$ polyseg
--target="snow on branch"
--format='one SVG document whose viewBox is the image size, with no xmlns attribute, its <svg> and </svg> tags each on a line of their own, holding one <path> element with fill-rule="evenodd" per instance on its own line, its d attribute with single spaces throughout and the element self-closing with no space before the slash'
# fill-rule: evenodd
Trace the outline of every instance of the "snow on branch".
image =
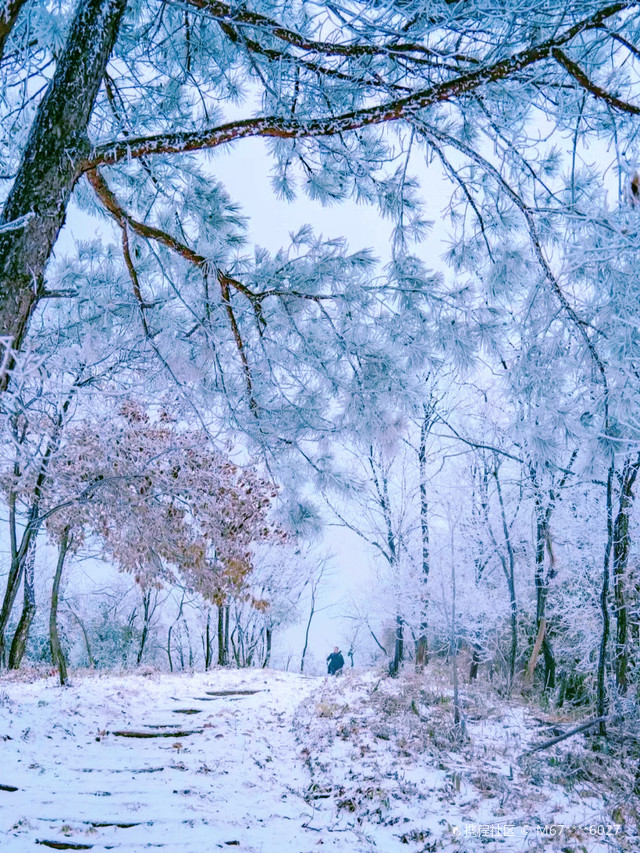
<svg viewBox="0 0 640 853">
<path fill-rule="evenodd" d="M 604 89 L 592 82 L 580 67 L 574 62 L 562 51 L 558 48 L 553 48 L 552 54 L 559 64 L 586 90 L 598 98 L 603 100 L 611 106 L 617 109 L 636 115 L 640 115 L 640 107 L 634 105 L 620 99 L 609 93 Z"/>
<path fill-rule="evenodd" d="M 573 25 L 557 36 L 492 64 L 401 98 L 331 117 L 300 120 L 275 116 L 257 117 L 228 123 L 212 128 L 196 131 L 164 134 L 113 141 L 96 146 L 89 158 L 81 166 L 81 171 L 88 171 L 99 165 L 112 165 L 124 160 L 138 159 L 146 155 L 181 153 L 215 147 L 238 139 L 256 137 L 297 138 L 311 138 L 335 135 L 373 125 L 405 119 L 434 104 L 454 99 L 473 91 L 485 84 L 509 78 L 518 72 L 540 61 L 549 59 L 557 48 L 569 42 L 579 34 L 600 26 L 603 21 L 624 10 L 640 5 L 638 0 L 631 2 L 619 2 L 606 7 Z"/>
<path fill-rule="evenodd" d="M 22 230 L 35 215 L 34 211 L 31 211 L 9 222 L 0 225 L 0 234 L 3 234 L 15 231 Z"/>
</svg>

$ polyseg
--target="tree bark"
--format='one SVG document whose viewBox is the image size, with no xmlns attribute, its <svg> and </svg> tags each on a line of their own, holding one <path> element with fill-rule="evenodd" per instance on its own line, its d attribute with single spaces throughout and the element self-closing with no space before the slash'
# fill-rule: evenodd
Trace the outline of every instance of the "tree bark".
<svg viewBox="0 0 640 853">
<path fill-rule="evenodd" d="M 621 694 L 626 694 L 628 687 L 629 654 L 628 643 L 628 609 L 625 586 L 630 548 L 629 518 L 634 499 L 633 488 L 640 465 L 640 453 L 635 460 L 626 459 L 621 477 L 619 505 L 613 528 L 613 559 L 614 605 L 616 620 L 616 639 L 614 661 L 615 676 L 618 689 Z"/>
<path fill-rule="evenodd" d="M 473 647 L 472 652 L 472 657 L 470 665 L 469 676 L 469 681 L 471 682 L 476 680 L 477 678 L 480 661 L 480 656 L 479 652 L 477 648 Z"/>
<path fill-rule="evenodd" d="M 464 736 L 465 732 L 465 726 L 460 699 L 459 688 L 458 657 L 457 619 L 456 608 L 456 569 L 453 528 L 451 531 L 450 554 L 451 562 L 451 626 L 450 649 L 452 660 L 453 692 L 454 716 L 454 725 L 457 731 Z"/>
<path fill-rule="evenodd" d="M 540 621 L 537 635 L 531 657 L 527 669 L 527 680 L 532 681 L 534 672 L 537 662 L 544 640 L 546 633 L 546 621 L 543 617 Z"/>
<path fill-rule="evenodd" d="M 173 628 L 179 621 L 182 616 L 185 594 L 183 593 L 176 618 L 169 628 L 167 638 L 167 652 L 170 671 L 173 672 L 173 661 L 171 651 L 171 647 Z"/>
<path fill-rule="evenodd" d="M 0 335 L 9 337 L 14 350 L 20 349 L 30 317 L 42 293 L 45 268 L 65 218 L 71 191 L 80 171 L 80 164 L 90 150 L 87 128 L 102 78 L 116 38 L 127 0 L 81 0 L 77 5 L 65 45 L 46 93 L 40 104 L 27 141 L 18 172 L 0 217 L 0 226 L 15 222 L 15 228 L 0 233 Z M 7 389 L 11 364 L 0 381 L 0 390 Z"/>
<path fill-rule="evenodd" d="M 546 607 L 548 597 L 549 585 L 555 576 L 555 560 L 551 543 L 550 528 L 550 521 L 559 493 L 565 485 L 579 451 L 575 449 L 572 453 L 562 478 L 557 487 L 553 486 L 549 489 L 547 506 L 543 504 L 542 492 L 536 468 L 530 461 L 529 466 L 529 474 L 535 495 L 536 537 L 535 567 L 536 611 L 536 622 L 537 636 L 542 635 L 542 650 L 544 662 L 544 690 L 554 689 L 556 685 L 556 662 L 550 640 Z M 545 549 L 549 558 L 549 568 L 545 575 L 544 566 Z M 533 674 L 530 661 L 529 668 Z"/>
<path fill-rule="evenodd" d="M 304 644 L 301 657 L 300 668 L 300 673 L 304 673 L 304 667 L 308 644 L 310 629 L 315 611 L 316 597 L 316 586 L 312 581 L 311 590 L 311 599 L 309 616 L 306 627 Z"/>
<path fill-rule="evenodd" d="M 600 736 L 606 736 L 606 725 L 604 720 L 606 716 L 607 704 L 606 677 L 606 661 L 607 649 L 610 633 L 610 617 L 608 607 L 608 601 L 610 581 L 610 565 L 613 542 L 613 516 L 612 497 L 613 479 L 616 463 L 612 461 L 609 469 L 607 481 L 607 499 L 606 503 L 607 517 L 607 539 L 605 549 L 600 603 L 602 616 L 602 628 L 597 673 L 597 711 L 598 717 L 603 719 L 600 723 L 599 732 Z"/>
<path fill-rule="evenodd" d="M 31 625 L 36 612 L 36 607 L 34 583 L 35 551 L 36 539 L 32 537 L 24 564 L 24 574 L 23 581 L 24 589 L 23 610 L 12 641 L 9 657 L 9 669 L 19 669 L 25 652 Z"/>
<path fill-rule="evenodd" d="M 270 662 L 272 646 L 272 630 L 270 627 L 266 627 L 265 632 L 265 654 L 262 667 L 264 668 L 268 667 Z"/>
<path fill-rule="evenodd" d="M 426 467 L 426 442 L 431 423 L 432 410 L 425 405 L 423 409 L 424 415 L 420 429 L 420 440 L 418 452 L 419 476 L 420 518 L 422 553 L 421 606 L 421 619 L 418 638 L 415 647 L 415 668 L 417 672 L 422 672 L 428 660 L 428 650 L 427 631 L 428 627 L 427 614 L 429 601 L 428 594 L 428 583 L 430 567 L 429 540 L 427 480 Z"/>
<path fill-rule="evenodd" d="M 229 663 L 230 632 L 230 605 L 226 604 L 224 608 L 224 648 L 225 664 Z"/>
<path fill-rule="evenodd" d="M 65 685 L 68 681 L 66 660 L 60 641 L 57 620 L 59 597 L 59 592 L 63 568 L 70 541 L 68 527 L 62 533 L 57 564 L 53 582 L 49 625 L 51 657 L 53 666 L 58 668 L 60 684 Z"/>
<path fill-rule="evenodd" d="M 389 667 L 390 675 L 394 677 L 397 676 L 402 662 L 404 658 L 404 621 L 401 615 L 397 612 L 396 617 L 396 626 L 394 642 L 394 656 Z"/>
<path fill-rule="evenodd" d="M 497 466 L 493 472 L 495 480 L 501 513 L 503 532 L 508 558 L 508 564 L 500 553 L 500 559 L 507 582 L 510 602 L 510 618 L 511 640 L 509 659 L 509 691 L 513 685 L 517 655 L 517 618 L 518 614 L 515 581 L 515 557 L 511 541 L 509 526 L 507 522 L 503 496 Z"/>
<path fill-rule="evenodd" d="M 207 610 L 207 616 L 205 640 L 205 652 L 204 656 L 205 672 L 210 669 L 213 653 L 210 628 L 210 619 L 211 615 L 210 610 Z"/>
<path fill-rule="evenodd" d="M 224 611 L 225 609 L 224 604 L 218 604 L 218 666 L 227 666 L 227 645 L 225 645 L 224 616 Z"/>
<path fill-rule="evenodd" d="M 5 633 L 13 608 L 24 570 L 24 566 L 28 555 L 32 540 L 36 538 L 38 525 L 34 521 L 37 512 L 32 505 L 29 520 L 22 536 L 20 547 L 17 547 L 15 527 L 15 495 L 11 495 L 9 501 L 9 513 L 11 544 L 11 564 L 1 610 L 0 611 L 0 663 L 4 668 L 6 656 L 6 644 Z"/>
<path fill-rule="evenodd" d="M 536 614 L 537 637 L 543 636 L 535 654 L 535 659 L 542 649 L 545 668 L 544 677 L 544 689 L 549 690 L 555 688 L 555 682 L 556 662 L 548 634 L 546 618 L 546 606 L 550 577 L 545 575 L 544 566 L 545 550 L 549 550 L 549 558 L 553 559 L 548 543 L 549 531 L 549 512 L 543 508 L 539 494 L 536 498 L 536 542 L 535 565 Z M 533 678 L 533 668 L 535 668 L 535 660 L 532 668 L 530 660 L 528 671 Z"/>
<path fill-rule="evenodd" d="M 149 632 L 150 622 L 151 619 L 155 610 L 155 605 L 151 607 L 151 590 L 142 590 L 143 612 L 143 624 L 139 649 L 137 655 L 136 664 L 139 666 L 141 662 Z"/>
</svg>

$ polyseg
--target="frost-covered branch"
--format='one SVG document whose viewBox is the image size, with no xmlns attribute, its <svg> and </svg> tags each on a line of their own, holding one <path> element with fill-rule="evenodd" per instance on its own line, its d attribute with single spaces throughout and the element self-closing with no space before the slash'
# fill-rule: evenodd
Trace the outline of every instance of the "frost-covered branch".
<svg viewBox="0 0 640 853">
<path fill-rule="evenodd" d="M 608 105 L 616 109 L 635 115 L 640 115 L 640 107 L 622 100 L 611 94 L 601 87 L 591 81 L 581 68 L 566 55 L 563 51 L 558 48 L 553 48 L 552 54 L 559 64 L 586 90 L 592 94 L 597 98 L 604 100 Z"/>
<path fill-rule="evenodd" d="M 204 130 L 154 135 L 104 143 L 96 146 L 89 157 L 80 167 L 83 172 L 101 165 L 112 165 L 121 161 L 136 159 L 147 155 L 180 153 L 213 148 L 239 139 L 257 137 L 272 137 L 284 139 L 308 138 L 332 136 L 366 127 L 409 118 L 429 106 L 459 98 L 487 84 L 510 78 L 530 66 L 550 58 L 554 49 L 566 44 L 580 34 L 597 27 L 604 21 L 623 10 L 637 6 L 638 1 L 615 3 L 573 25 L 557 36 L 492 64 L 447 81 L 413 93 L 405 97 L 327 118 L 294 119 L 275 116 L 259 117 L 232 122 Z"/>
</svg>

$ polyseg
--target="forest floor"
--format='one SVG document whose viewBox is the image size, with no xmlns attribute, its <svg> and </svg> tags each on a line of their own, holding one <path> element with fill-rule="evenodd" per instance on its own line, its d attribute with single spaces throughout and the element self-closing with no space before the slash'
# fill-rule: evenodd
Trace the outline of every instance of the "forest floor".
<svg viewBox="0 0 640 853">
<path fill-rule="evenodd" d="M 351 673 L 330 680 L 267 670 L 215 670 L 205 674 L 74 674 L 71 686 L 60 688 L 53 677 L 20 673 L 0 679 L 0 848 L 8 853 L 52 849 L 119 850 L 128 853 L 157 848 L 184 853 L 234 849 L 251 853 L 310 853 L 321 850 L 349 853 L 539 851 L 590 853 L 640 850 L 639 801 L 631 792 L 633 781 L 618 758 L 595 752 L 583 734 L 523 759 L 522 753 L 574 724 L 571 719 L 545 714 L 521 701 L 502 701 L 485 685 L 464 685 L 467 740 L 456 740 L 450 694 L 445 678 L 429 672 L 419 680 L 409 675 L 393 680 L 374 673 Z"/>
</svg>

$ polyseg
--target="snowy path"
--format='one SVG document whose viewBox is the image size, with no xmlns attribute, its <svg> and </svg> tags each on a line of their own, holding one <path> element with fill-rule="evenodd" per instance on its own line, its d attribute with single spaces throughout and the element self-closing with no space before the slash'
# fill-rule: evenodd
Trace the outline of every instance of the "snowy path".
<svg viewBox="0 0 640 853">
<path fill-rule="evenodd" d="M 77 676 L 71 688 L 60 688 L 53 678 L 28 681 L 0 679 L 0 851 L 23 853 L 49 849 L 114 850 L 129 853 L 158 849 L 173 853 L 211 853 L 225 849 L 256 853 L 437 853 L 602 853 L 639 850 L 636 799 L 614 787 L 609 791 L 586 778 L 567 787 L 561 785 L 563 749 L 521 766 L 516 759 L 536 735 L 535 720 L 522 705 L 480 705 L 468 689 L 470 741 L 456 747 L 451 739 L 451 708 L 444 693 L 427 691 L 416 679 L 385 679 L 371 673 L 326 680 L 273 671 L 238 670 L 189 675 Z M 599 837 L 592 828 L 616 823 L 615 815 L 625 824 L 613 836 Z M 574 741 L 571 750 L 583 749 L 584 761 L 597 771 L 594 755 Z M 479 827 L 499 834 L 481 837 Z"/>
<path fill-rule="evenodd" d="M 317 851 L 319 842 L 335 850 L 334 838 L 323 841 L 321 831 L 305 827 L 318 813 L 302 797 L 310 782 L 291 729 L 291 717 L 295 708 L 321 681 L 277 672 L 215 672 L 204 675 L 97 677 L 78 678 L 70 688 L 60 689 L 52 679 L 33 683 L 7 682 L 0 684 L 0 734 L 2 754 L 0 786 L 14 786 L 18 791 L 0 790 L 0 846 L 7 853 L 51 849 L 121 849 L 130 853 L 155 848 L 192 853 L 229 849 L 260 853 Z M 171 736 L 140 738 L 115 735 L 123 730 Z M 206 691 L 257 690 L 252 694 L 213 696 Z"/>
</svg>

